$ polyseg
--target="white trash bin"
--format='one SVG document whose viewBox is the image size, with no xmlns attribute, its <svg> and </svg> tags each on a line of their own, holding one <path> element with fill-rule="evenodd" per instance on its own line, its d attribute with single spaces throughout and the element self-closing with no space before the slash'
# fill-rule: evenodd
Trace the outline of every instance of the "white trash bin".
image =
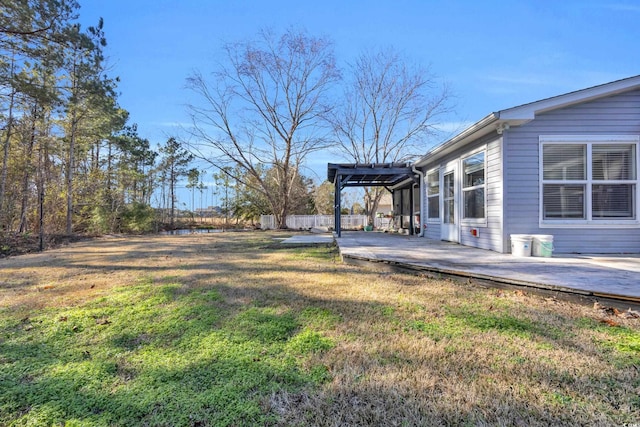
<svg viewBox="0 0 640 427">
<path fill-rule="evenodd" d="M 532 255 L 535 257 L 551 257 L 553 253 L 554 248 L 553 243 L 553 235 L 532 235 Z"/>
<path fill-rule="evenodd" d="M 524 234 L 510 234 L 511 244 L 511 251 L 512 255 L 522 257 L 526 257 L 531 256 L 532 244 L 532 236 Z"/>
</svg>

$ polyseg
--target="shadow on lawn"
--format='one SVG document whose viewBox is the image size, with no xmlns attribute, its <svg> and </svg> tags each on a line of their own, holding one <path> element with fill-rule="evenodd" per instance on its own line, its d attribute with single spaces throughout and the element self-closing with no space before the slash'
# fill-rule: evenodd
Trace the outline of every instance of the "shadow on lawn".
<svg viewBox="0 0 640 427">
<path fill-rule="evenodd" d="M 410 327 L 417 317 L 427 326 L 432 323 L 470 334 L 504 334 L 524 342 L 542 342 L 576 356 L 585 353 L 579 336 L 569 336 L 548 325 L 514 316 L 504 309 L 490 312 L 477 307 L 447 307 L 444 318 L 430 318 L 428 313 L 408 315 L 395 306 L 364 298 L 334 298 L 329 287 L 324 298 L 281 283 L 282 265 L 259 263 L 261 241 L 248 248 L 246 242 L 216 247 L 215 240 L 192 243 L 189 249 L 180 248 L 178 240 L 172 247 L 147 246 L 155 239 L 131 244 L 134 249 L 149 258 L 206 256 L 185 266 L 183 276 L 167 277 L 162 275 L 177 266 L 123 264 L 115 267 L 146 277 L 153 272 L 155 278 L 131 288 L 131 297 L 121 298 L 102 325 L 93 318 L 79 319 L 80 329 L 59 320 L 54 310 L 45 314 L 53 318 L 14 323 L 1 330 L 0 357 L 5 368 L 0 375 L 0 423 L 26 422 L 122 425 L 442 425 L 488 424 L 533 425 L 632 422 L 623 416 L 625 405 L 637 414 L 640 409 L 629 404 L 632 392 L 614 387 L 631 374 L 637 384 L 638 372 L 626 365 L 613 375 L 579 375 L 545 360 L 528 363 L 508 361 L 512 377 L 503 384 L 477 383 L 480 376 L 492 374 L 496 368 L 476 358 L 472 346 L 446 350 L 452 337 L 441 331 L 440 342 L 429 338 L 429 330 Z M 68 262 L 68 268 L 110 270 L 110 263 L 128 261 L 126 254 L 104 251 L 83 262 Z M 335 347 L 299 347 L 291 346 L 292 341 L 308 330 L 332 337 Z M 603 416 L 584 408 L 590 395 L 583 391 L 609 384 L 611 401 L 595 402 Z M 558 405 L 533 400 L 522 385 L 537 383 L 557 396 Z M 301 278 L 322 270 L 300 263 L 287 265 L 285 270 Z M 230 251 L 246 252 L 249 263 L 242 268 L 223 256 Z M 393 336 L 414 339 L 421 345 L 411 349 L 395 346 Z M 381 273 L 357 268 L 357 282 L 380 277 Z M 89 302 L 87 313 L 98 314 L 106 302 Z M 609 363 L 607 354 L 594 353 L 590 356 L 604 364 Z M 148 310 L 132 311 L 139 301 L 150 301 Z M 441 351 L 421 360 L 420 346 L 426 352 Z M 345 270 L 327 264 L 325 268 L 346 275 Z M 228 285 L 229 273 L 243 285 Z M 408 381 L 416 370 L 425 376 Z M 466 292 L 486 294 L 484 290 L 472 289 Z M 442 319 L 451 321 L 453 325 L 441 324 Z M 350 281 L 334 286 L 351 286 Z"/>
<path fill-rule="evenodd" d="M 334 361 L 335 365 L 307 365 L 307 355 L 290 351 L 286 344 L 303 329 L 326 322 L 323 330 L 375 329 L 400 319 L 382 315 L 389 306 L 376 302 L 312 298 L 290 288 L 277 285 L 272 280 L 240 288 L 219 285 L 191 291 L 159 284 L 163 295 L 157 307 L 157 319 L 160 324 L 173 315 L 173 321 L 165 328 L 151 324 L 148 330 L 137 329 L 124 312 L 119 318 L 114 312 L 108 325 L 92 324 L 73 336 L 37 334 L 37 329 L 21 332 L 34 334 L 30 342 L 0 344 L 3 361 L 13 374 L 3 376 L 2 409 L 0 421 L 9 422 L 22 415 L 55 423 L 75 420 L 83 424 L 138 425 L 261 425 L 301 423 L 308 425 L 394 425 L 402 421 L 404 425 L 456 425 L 472 423 L 535 425 L 581 422 L 579 403 L 569 411 L 551 411 L 509 390 L 493 391 L 493 401 L 464 402 L 468 397 L 458 395 L 459 403 L 443 403 L 452 397 L 448 381 L 473 383 L 464 373 L 487 369 L 472 364 L 446 367 L 446 360 L 429 369 L 436 381 L 429 378 L 417 389 L 344 377 L 349 361 Z M 486 331 L 494 329 L 540 336 L 558 346 L 569 346 L 569 341 L 546 333 L 543 326 L 515 320 L 502 314 L 489 315 L 461 310 L 453 314 L 471 329 Z M 572 388 L 585 389 L 595 384 L 611 382 L 614 378 L 582 378 L 566 374 L 565 383 L 548 384 L 549 389 L 558 390 L 560 396 L 572 396 Z M 413 355 L 397 349 L 389 353 L 381 352 L 375 357 L 388 359 L 381 365 L 388 368 L 411 369 Z M 89 346 L 98 336 L 112 351 L 100 352 Z M 329 376 L 316 382 L 313 368 L 325 366 Z M 528 376 L 547 378 L 549 366 L 541 365 L 538 372 L 526 372 Z M 70 351 L 64 349 L 85 338 L 87 344 Z M 523 378 L 514 378 L 514 388 Z M 355 359 L 371 357 L 361 353 Z M 594 421 L 582 413 L 585 421 Z M 629 397 L 618 391 L 619 398 Z"/>
</svg>

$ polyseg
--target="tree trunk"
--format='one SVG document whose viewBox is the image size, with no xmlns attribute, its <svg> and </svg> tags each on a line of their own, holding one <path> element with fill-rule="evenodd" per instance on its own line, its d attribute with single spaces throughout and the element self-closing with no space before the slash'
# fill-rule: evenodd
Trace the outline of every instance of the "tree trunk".
<svg viewBox="0 0 640 427">
<path fill-rule="evenodd" d="M 39 222 L 38 220 L 39 228 L 39 251 L 44 251 L 44 201 L 45 193 L 43 183 L 39 181 L 38 188 L 38 204 Z"/>
<path fill-rule="evenodd" d="M 45 174 L 43 157 L 46 153 L 46 137 L 43 142 L 41 139 L 38 149 L 37 174 L 36 183 L 38 198 L 38 224 L 39 246 L 40 251 L 44 251 L 44 201 L 45 197 L 44 180 Z M 43 115 L 43 128 L 45 128 L 44 119 L 45 115 Z"/>
<path fill-rule="evenodd" d="M 162 178 L 161 183 L 161 188 L 160 186 L 161 192 L 160 196 L 161 212 L 161 222 L 163 223 L 165 222 L 166 214 L 167 203 L 166 202 L 166 181 L 165 177 Z"/>
<path fill-rule="evenodd" d="M 172 231 L 174 228 L 174 221 L 175 199 L 175 180 L 176 182 L 175 171 L 172 165 L 170 172 L 169 182 L 170 214 L 170 227 Z"/>
<path fill-rule="evenodd" d="M 66 189 L 67 193 L 66 198 L 67 203 L 66 222 L 66 234 L 71 236 L 72 232 L 73 202 L 73 181 L 75 152 L 75 143 L 77 128 L 77 105 L 72 103 L 78 102 L 76 100 L 72 100 L 71 111 L 71 120 L 69 140 L 69 148 L 67 165 L 66 170 Z M 78 90 L 76 78 L 76 65 L 74 61 L 72 72 L 72 83 L 71 92 L 72 96 L 76 96 Z"/>
<path fill-rule="evenodd" d="M 370 225 L 375 225 L 376 212 L 378 208 L 380 200 L 381 200 L 383 193 L 379 188 L 365 188 L 365 192 L 366 204 L 368 220 Z"/>
<path fill-rule="evenodd" d="M 19 229 L 19 233 L 25 233 L 27 230 L 27 216 L 29 192 L 29 182 L 31 167 L 30 167 L 32 159 L 34 143 L 35 143 L 37 105 L 33 109 L 33 113 L 31 130 L 26 149 L 26 156 L 23 174 L 21 197 L 21 209 Z"/>
<path fill-rule="evenodd" d="M 76 126 L 76 116 L 75 111 L 72 113 L 71 124 L 71 129 L 69 151 L 66 172 L 66 185 L 67 195 L 66 199 L 67 203 L 66 224 L 66 234 L 71 236 L 72 232 L 73 200 L 73 176 L 74 168 L 73 166 L 75 154 L 74 152 L 75 148 Z"/>
<path fill-rule="evenodd" d="M 0 181 L 0 218 L 4 213 L 4 205 L 6 190 L 8 167 L 8 163 L 10 140 L 13 129 L 13 111 L 15 99 L 15 92 L 12 88 L 10 96 L 5 138 L 3 142 L 3 157 Z M 14 75 L 14 59 L 12 56 L 10 73 L 12 79 Z"/>
</svg>

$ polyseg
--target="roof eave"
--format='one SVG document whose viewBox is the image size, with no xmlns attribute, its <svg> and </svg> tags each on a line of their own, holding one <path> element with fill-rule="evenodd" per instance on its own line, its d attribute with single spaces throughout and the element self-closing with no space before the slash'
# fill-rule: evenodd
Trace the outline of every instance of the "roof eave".
<svg viewBox="0 0 640 427">
<path fill-rule="evenodd" d="M 537 115 L 549 111 L 564 108 L 580 103 L 584 103 L 604 97 L 607 97 L 634 90 L 640 89 L 640 76 L 632 77 L 596 86 L 567 93 L 553 97 L 514 107 L 500 111 L 500 118 L 506 120 L 527 118 L 532 119 Z"/>
<path fill-rule="evenodd" d="M 420 167 L 424 166 L 429 162 L 440 156 L 445 154 L 455 147 L 458 147 L 479 137 L 487 134 L 496 130 L 496 126 L 491 126 L 497 124 L 500 118 L 498 113 L 491 113 L 482 119 L 455 136 L 444 143 L 434 148 L 415 162 L 415 167 Z"/>
<path fill-rule="evenodd" d="M 415 167 L 423 167 L 429 163 L 436 161 L 442 156 L 466 144 L 495 131 L 499 133 L 511 126 L 519 126 L 532 120 L 539 114 L 553 110 L 563 108 L 580 103 L 588 102 L 593 100 L 634 90 L 640 89 L 640 75 L 556 96 L 492 113 L 454 137 L 430 151 L 415 162 Z"/>
</svg>

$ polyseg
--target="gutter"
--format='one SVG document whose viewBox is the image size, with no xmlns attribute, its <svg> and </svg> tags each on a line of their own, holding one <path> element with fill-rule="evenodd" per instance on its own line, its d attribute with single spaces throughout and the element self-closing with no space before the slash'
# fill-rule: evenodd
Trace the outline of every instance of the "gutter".
<svg viewBox="0 0 640 427">
<path fill-rule="evenodd" d="M 423 222 L 425 218 L 424 205 L 424 172 L 418 169 L 414 166 L 412 166 L 412 171 L 420 176 L 420 192 L 419 190 L 420 198 L 420 228 L 419 237 L 424 237 L 424 229 Z"/>
</svg>

